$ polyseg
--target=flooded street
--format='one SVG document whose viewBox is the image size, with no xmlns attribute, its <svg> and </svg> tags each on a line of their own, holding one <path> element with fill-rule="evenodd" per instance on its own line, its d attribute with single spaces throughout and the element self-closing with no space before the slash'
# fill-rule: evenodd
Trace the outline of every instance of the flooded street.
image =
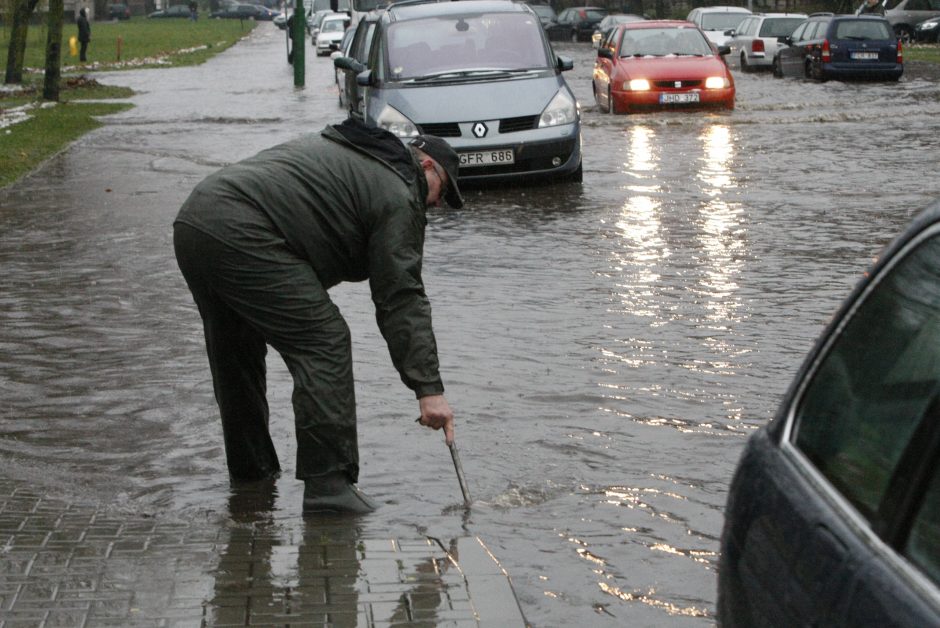
<svg viewBox="0 0 940 628">
<path fill-rule="evenodd" d="M 457 440 L 475 506 L 467 515 L 442 435 L 416 426 L 417 404 L 397 376 L 377 328 L 367 284 L 344 284 L 330 291 L 352 330 L 360 421 L 361 487 L 383 506 L 354 524 L 356 538 L 480 536 L 511 576 L 525 616 L 535 626 L 705 626 L 714 624 L 717 554 L 726 490 L 746 436 L 767 421 L 818 333 L 879 250 L 940 192 L 936 171 L 940 83 L 904 77 L 899 84 L 815 83 L 735 72 L 738 105 L 733 113 L 661 113 L 611 117 L 596 110 L 591 92 L 592 49 L 586 44 L 558 44 L 555 51 L 576 61 L 566 76 L 580 100 L 584 124 L 584 184 L 469 191 L 465 209 L 435 208 L 429 214 L 424 269 L 449 401 L 458 415 Z M 0 461 L 5 473 L 57 495 L 122 511 L 191 521 L 230 518 L 228 479 L 199 316 L 173 259 L 170 223 L 194 184 L 216 169 L 290 137 L 342 120 L 330 60 L 307 51 L 307 89 L 294 91 L 281 31 L 263 22 L 247 40 L 201 67 L 97 74 L 98 81 L 136 89 L 135 108 L 112 117 L 30 178 L 0 192 Z M 268 361 L 272 431 L 284 471 L 267 518 L 283 538 L 303 535 L 302 484 L 295 480 L 290 376 L 274 351 Z"/>
</svg>

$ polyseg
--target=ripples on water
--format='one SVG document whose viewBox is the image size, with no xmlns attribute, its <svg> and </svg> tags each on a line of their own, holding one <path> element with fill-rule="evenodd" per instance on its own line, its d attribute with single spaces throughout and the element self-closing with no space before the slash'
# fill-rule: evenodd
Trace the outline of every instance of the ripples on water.
<svg viewBox="0 0 940 628">
<path fill-rule="evenodd" d="M 466 209 L 431 211 L 425 265 L 449 399 L 459 414 L 458 439 L 476 507 L 464 515 L 455 476 L 439 435 L 413 427 L 415 404 L 390 365 L 364 285 L 342 286 L 332 292 L 353 330 L 363 463 L 362 486 L 385 505 L 358 530 L 363 538 L 479 535 L 512 575 L 526 614 L 535 625 L 706 625 L 713 622 L 716 554 L 726 487 L 745 436 L 766 422 L 814 338 L 874 256 L 937 192 L 931 160 L 940 100 L 935 82 L 847 85 L 736 75 L 739 102 L 734 113 L 679 113 L 608 116 L 595 110 L 589 84 L 591 58 L 587 46 L 562 45 L 558 51 L 574 56 L 577 68 L 568 74 L 584 114 L 585 178 L 583 186 L 469 191 Z M 205 70 L 167 70 L 175 91 L 159 87 L 150 71 L 112 75 L 114 82 L 140 89 L 136 107 L 49 164 L 46 173 L 0 194 L 0 318 L 1 457 L 7 473 L 78 499 L 182 517 L 228 516 L 229 491 L 198 317 L 172 258 L 169 223 L 189 189 L 212 169 L 308 128 L 339 120 L 327 61 L 310 59 L 307 91 L 286 93 L 262 73 L 207 93 Z M 269 360 L 272 428 L 284 468 L 271 517 L 287 538 L 297 534 L 300 484 L 292 480 L 294 451 L 288 375 L 275 355 Z M 276 46 L 263 32 L 214 62 L 215 77 Z M 245 98 L 270 113 L 246 120 Z M 187 124 L 167 123 L 172 107 L 182 107 Z M 289 85 L 288 68 L 275 79 Z"/>
</svg>

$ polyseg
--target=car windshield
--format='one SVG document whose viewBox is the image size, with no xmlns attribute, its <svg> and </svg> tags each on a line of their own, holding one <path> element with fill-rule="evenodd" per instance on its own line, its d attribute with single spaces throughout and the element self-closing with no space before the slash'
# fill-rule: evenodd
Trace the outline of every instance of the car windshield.
<svg viewBox="0 0 940 628">
<path fill-rule="evenodd" d="M 805 20 L 804 18 L 797 17 L 793 18 L 769 18 L 764 20 L 759 32 L 759 36 L 772 38 L 791 35 L 794 29 Z"/>
<path fill-rule="evenodd" d="M 694 28 L 686 28 L 658 28 L 628 29 L 624 30 L 620 51 L 620 57 L 645 56 L 689 55 L 700 56 L 711 55 L 713 52 L 707 41 L 700 31 Z"/>
<path fill-rule="evenodd" d="M 456 72 L 470 72 L 482 70 L 518 70 L 547 69 L 550 64 L 542 37 L 542 28 L 535 15 L 521 14 L 489 14 L 440 17 L 394 23 L 388 27 L 388 62 L 391 76 L 398 80 Z"/>
<path fill-rule="evenodd" d="M 344 20 L 341 19 L 337 20 L 332 20 L 324 21 L 321 28 L 321 32 L 340 32 L 344 31 Z"/>
<path fill-rule="evenodd" d="M 838 22 L 836 28 L 835 39 L 844 40 L 882 40 L 893 39 L 893 34 L 889 32 L 888 22 L 865 19 L 867 20 L 862 20 L 842 21 Z"/>
<path fill-rule="evenodd" d="M 749 14 L 745 13 L 723 12 L 718 13 L 704 13 L 702 16 L 701 28 L 705 30 L 726 30 L 736 28 Z"/>
<path fill-rule="evenodd" d="M 607 14 L 606 10 L 593 9 L 589 9 L 585 11 L 585 19 L 592 20 L 600 20 L 604 18 Z"/>
</svg>

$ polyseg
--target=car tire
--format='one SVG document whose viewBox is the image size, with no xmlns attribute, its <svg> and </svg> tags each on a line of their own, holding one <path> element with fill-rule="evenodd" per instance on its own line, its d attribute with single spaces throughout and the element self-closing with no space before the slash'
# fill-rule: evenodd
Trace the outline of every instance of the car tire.
<svg viewBox="0 0 940 628">
<path fill-rule="evenodd" d="M 748 64 L 747 60 L 747 56 L 746 52 L 742 51 L 740 58 L 740 67 L 742 72 L 747 73 L 752 72 L 753 68 Z"/>
<path fill-rule="evenodd" d="M 783 78 L 782 65 L 779 56 L 775 56 L 773 60 L 773 76 L 777 78 Z"/>
<path fill-rule="evenodd" d="M 572 183 L 583 183 L 583 162 L 578 165 L 577 169 L 566 177 L 565 181 Z"/>
<path fill-rule="evenodd" d="M 914 34 L 913 30 L 910 26 L 906 25 L 896 25 L 894 27 L 895 33 L 898 39 L 900 39 L 903 44 L 907 44 L 913 41 Z"/>
</svg>

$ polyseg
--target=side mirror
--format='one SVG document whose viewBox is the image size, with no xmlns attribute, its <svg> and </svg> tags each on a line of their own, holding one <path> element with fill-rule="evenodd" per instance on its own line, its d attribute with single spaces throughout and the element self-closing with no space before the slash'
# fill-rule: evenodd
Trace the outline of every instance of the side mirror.
<svg viewBox="0 0 940 628">
<path fill-rule="evenodd" d="M 733 37 L 736 33 L 736 29 L 729 29 L 722 33 L 726 36 L 731 36 Z"/>
<path fill-rule="evenodd" d="M 364 65 L 351 57 L 339 56 L 333 59 L 334 67 L 338 69 L 351 71 L 356 73 L 360 73 L 366 69 Z"/>
<path fill-rule="evenodd" d="M 731 49 L 729 45 L 723 45 L 718 47 L 718 54 L 721 56 L 727 55 L 731 53 Z"/>
<path fill-rule="evenodd" d="M 367 69 L 357 74 L 356 79 L 357 85 L 362 86 L 372 86 L 374 82 L 373 79 L 372 71 Z"/>
<path fill-rule="evenodd" d="M 557 68 L 561 71 L 565 71 L 572 70 L 574 66 L 572 58 L 561 56 L 556 57 L 557 64 Z"/>
<path fill-rule="evenodd" d="M 597 48 L 597 56 L 600 57 L 611 59 L 613 58 L 613 53 L 609 48 L 603 47 Z"/>
<path fill-rule="evenodd" d="M 792 44 L 792 40 L 790 36 L 778 36 L 777 38 L 778 42 L 779 42 L 788 46 Z"/>
</svg>

